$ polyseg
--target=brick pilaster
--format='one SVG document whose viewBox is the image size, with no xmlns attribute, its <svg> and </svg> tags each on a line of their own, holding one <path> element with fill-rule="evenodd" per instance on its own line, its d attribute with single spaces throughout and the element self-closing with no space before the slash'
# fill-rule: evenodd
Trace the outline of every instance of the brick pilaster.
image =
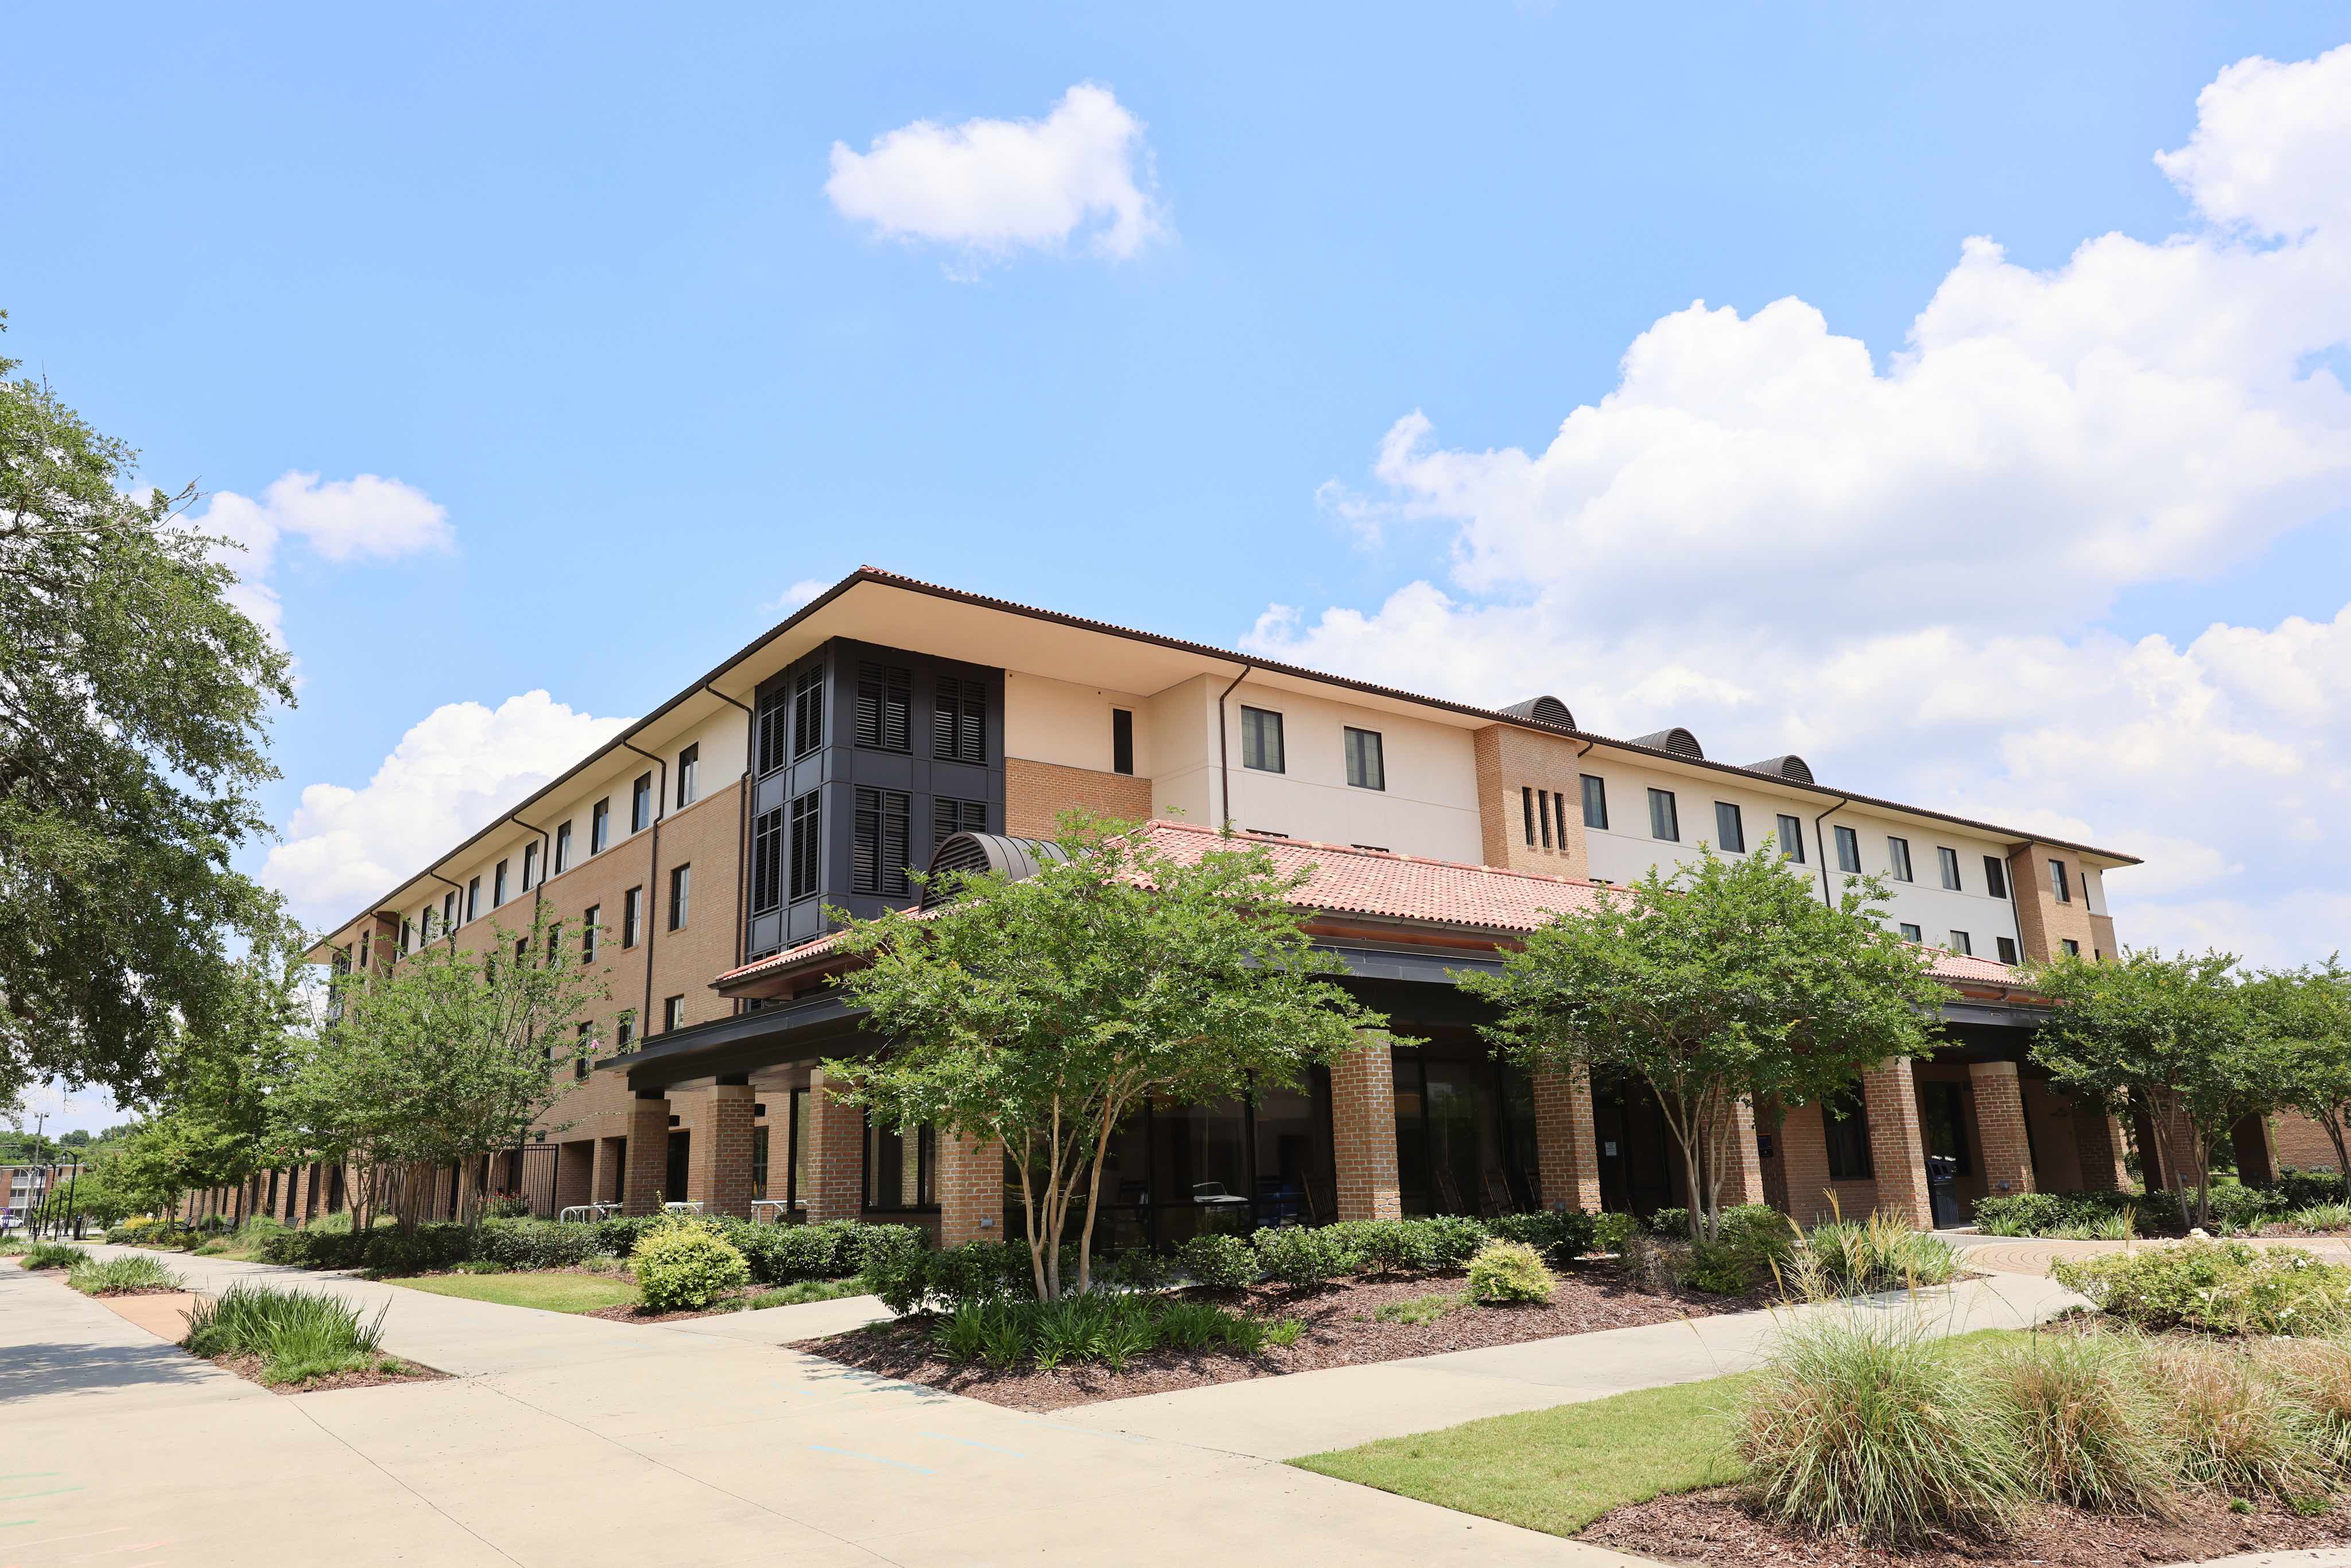
<svg viewBox="0 0 2351 1568">
<path fill-rule="evenodd" d="M 626 1158 L 627 1140 L 625 1136 L 606 1136 L 595 1140 L 589 1200 L 598 1203 L 618 1201 L 622 1197 Z"/>
<path fill-rule="evenodd" d="M 1899 1056 L 1864 1071 L 1861 1077 L 1876 1190 L 1876 1207 L 1920 1229 L 1932 1228 L 1932 1213 L 1926 1178 L 1924 1148 L 1911 1061 Z"/>
<path fill-rule="evenodd" d="M 2231 1125 L 2231 1138 L 2237 1163 L 2240 1180 L 2247 1185 L 2262 1185 L 2274 1181 L 2278 1165 L 2275 1140 L 2269 1119 L 2261 1115 L 2248 1115 Z"/>
<path fill-rule="evenodd" d="M 1565 1073 L 1539 1071 L 1532 1075 L 1540 1196 L 1544 1207 L 1557 1208 L 1562 1206 L 1593 1214 L 1600 1211 L 1601 1202 L 1592 1092 L 1588 1069 L 1577 1067 Z"/>
<path fill-rule="evenodd" d="M 2120 1191 L 2131 1185 L 2126 1161 L 2126 1143 L 2119 1119 L 2094 1103 L 2076 1101 L 2071 1117 L 2084 1190 Z"/>
<path fill-rule="evenodd" d="M 1982 1152 L 1984 1189 L 1993 1197 L 2036 1191 L 2038 1187 L 2025 1120 L 2025 1112 L 2016 1062 L 1995 1061 L 1969 1063 L 1978 1136 Z"/>
<path fill-rule="evenodd" d="M 689 1194 L 684 1195 L 705 1203 L 705 1213 L 749 1218 L 751 1213 L 753 1137 L 755 1116 L 754 1092 L 749 1084 L 720 1082 L 709 1090 L 705 1113 L 689 1146 Z"/>
<path fill-rule="evenodd" d="M 940 1246 L 950 1247 L 971 1241 L 996 1241 L 1003 1239 L 1006 1195 L 1003 1144 L 997 1138 L 977 1139 L 942 1133 L 937 1141 L 936 1194 L 941 1210 Z"/>
<path fill-rule="evenodd" d="M 1394 1101 L 1394 1070 L 1390 1046 L 1384 1037 L 1367 1037 L 1363 1044 L 1343 1054 L 1331 1067 L 1336 1182 L 1335 1207 L 1340 1220 L 1400 1218 L 1402 1214 Z"/>
<path fill-rule="evenodd" d="M 861 1107 L 841 1103 L 833 1096 L 822 1070 L 812 1071 L 807 1101 L 806 1160 L 799 1199 L 810 1223 L 836 1219 L 859 1218 L 862 1210 L 864 1122 Z"/>
<path fill-rule="evenodd" d="M 1726 1207 L 1764 1202 L 1764 1185 L 1752 1103 L 1742 1098 L 1732 1106 L 1733 1128 L 1730 1147 L 1730 1166 L 1725 1173 L 1719 1201 Z"/>
<path fill-rule="evenodd" d="M 1820 1105 L 1811 1104 L 1787 1110 L 1781 1124 L 1778 1145 L 1791 1217 L 1809 1226 L 1830 1218 L 1835 1211 L 1831 1197 L 1832 1189 L 1827 1156 L 1823 1115 Z"/>
<path fill-rule="evenodd" d="M 564 1208 L 586 1204 L 592 1200 L 594 1174 L 596 1163 L 596 1144 L 590 1140 L 580 1140 L 559 1145 L 552 1200 L 555 1213 L 559 1214 Z"/>
<path fill-rule="evenodd" d="M 683 1196 L 666 1193 L 670 1104 L 665 1096 L 641 1094 L 631 1101 L 623 1193 L 623 1212 L 632 1216 L 656 1213 L 662 1201 L 677 1199 Z"/>
</svg>

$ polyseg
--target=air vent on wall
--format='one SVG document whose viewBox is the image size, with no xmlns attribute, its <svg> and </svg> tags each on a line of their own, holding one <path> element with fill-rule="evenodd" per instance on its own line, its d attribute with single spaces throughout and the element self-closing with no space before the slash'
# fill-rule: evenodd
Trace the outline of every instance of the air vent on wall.
<svg viewBox="0 0 2351 1568">
<path fill-rule="evenodd" d="M 1571 729 L 1575 728 L 1573 716 L 1566 705 L 1555 696 L 1544 695 L 1512 705 L 1500 711 L 1511 716 L 1551 727 Z"/>
<path fill-rule="evenodd" d="M 987 833 L 957 832 L 937 844 L 927 868 L 932 877 L 922 895 L 921 907 L 929 908 L 952 896 L 954 873 L 995 873 L 1018 881 L 1034 874 L 1045 863 L 1068 860 L 1070 852 L 1055 841 Z"/>
<path fill-rule="evenodd" d="M 1706 756 L 1696 737 L 1686 728 L 1677 727 L 1633 738 L 1632 745 L 1700 760 Z"/>
</svg>

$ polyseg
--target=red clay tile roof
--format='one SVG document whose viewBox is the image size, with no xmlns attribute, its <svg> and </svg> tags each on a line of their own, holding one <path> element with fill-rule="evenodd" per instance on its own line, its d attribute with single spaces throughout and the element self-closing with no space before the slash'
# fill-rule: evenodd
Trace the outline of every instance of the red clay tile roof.
<svg viewBox="0 0 2351 1568">
<path fill-rule="evenodd" d="M 1293 903 L 1322 913 L 1424 922 L 1500 936 L 1536 930 L 1554 913 L 1593 907 L 1610 894 L 1604 883 L 1236 831 L 1233 838 L 1267 851 L 1280 874 L 1309 873 Z M 1196 863 L 1223 841 L 1218 831 L 1197 824 L 1155 820 L 1145 824 L 1144 834 L 1157 850 L 1181 863 Z M 2015 970 L 1991 960 L 1933 950 L 1935 976 L 1955 983 L 2015 987 Z M 837 946 L 837 934 L 829 934 L 737 967 L 717 977 L 722 986 L 787 969 L 823 956 Z"/>
</svg>

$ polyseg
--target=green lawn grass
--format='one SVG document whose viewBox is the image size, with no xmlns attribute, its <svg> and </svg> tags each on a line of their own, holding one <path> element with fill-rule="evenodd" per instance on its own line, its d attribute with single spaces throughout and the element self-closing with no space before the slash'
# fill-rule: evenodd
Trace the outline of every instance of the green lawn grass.
<svg viewBox="0 0 2351 1568">
<path fill-rule="evenodd" d="M 632 1279 L 569 1272 L 518 1272 L 496 1274 L 447 1274 L 390 1280 L 388 1283 L 435 1294 L 555 1312 L 580 1313 L 614 1306 L 633 1305 L 640 1297 Z"/>
<path fill-rule="evenodd" d="M 1300 1468 L 1435 1504 L 1562 1536 L 1574 1535 L 1614 1509 L 1663 1495 L 1738 1481 L 1743 1469 L 1733 1449 L 1738 1396 L 1754 1375 L 1745 1373 L 1537 1411 L 1487 1418 L 1442 1430 L 1393 1438 L 1290 1460 Z M 1952 1354 L 1973 1357 L 2022 1335 L 2012 1331 L 1980 1331 L 1947 1342 Z"/>
</svg>

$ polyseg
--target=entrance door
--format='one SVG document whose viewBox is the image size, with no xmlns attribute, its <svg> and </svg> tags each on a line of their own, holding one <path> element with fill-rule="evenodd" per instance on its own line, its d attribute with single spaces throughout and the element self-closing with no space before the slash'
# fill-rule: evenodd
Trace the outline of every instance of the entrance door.
<svg viewBox="0 0 2351 1568">
<path fill-rule="evenodd" d="M 1970 1173 L 1964 1091 L 1960 1084 L 1946 1081 L 1923 1081 L 1917 1086 L 1930 1212 L 1936 1228 L 1953 1228 L 1963 1223 L 1957 1190 L 1959 1178 Z"/>
<path fill-rule="evenodd" d="M 1670 1134 L 1660 1107 L 1646 1084 L 1619 1077 L 1595 1075 L 1593 1082 L 1594 1125 L 1604 1209 L 1646 1215 L 1675 1203 L 1677 1161 Z"/>
<path fill-rule="evenodd" d="M 664 1193 L 664 1202 L 684 1201 L 687 1197 L 690 1131 L 681 1130 L 669 1133 L 667 1144 L 667 1166 Z"/>
</svg>

